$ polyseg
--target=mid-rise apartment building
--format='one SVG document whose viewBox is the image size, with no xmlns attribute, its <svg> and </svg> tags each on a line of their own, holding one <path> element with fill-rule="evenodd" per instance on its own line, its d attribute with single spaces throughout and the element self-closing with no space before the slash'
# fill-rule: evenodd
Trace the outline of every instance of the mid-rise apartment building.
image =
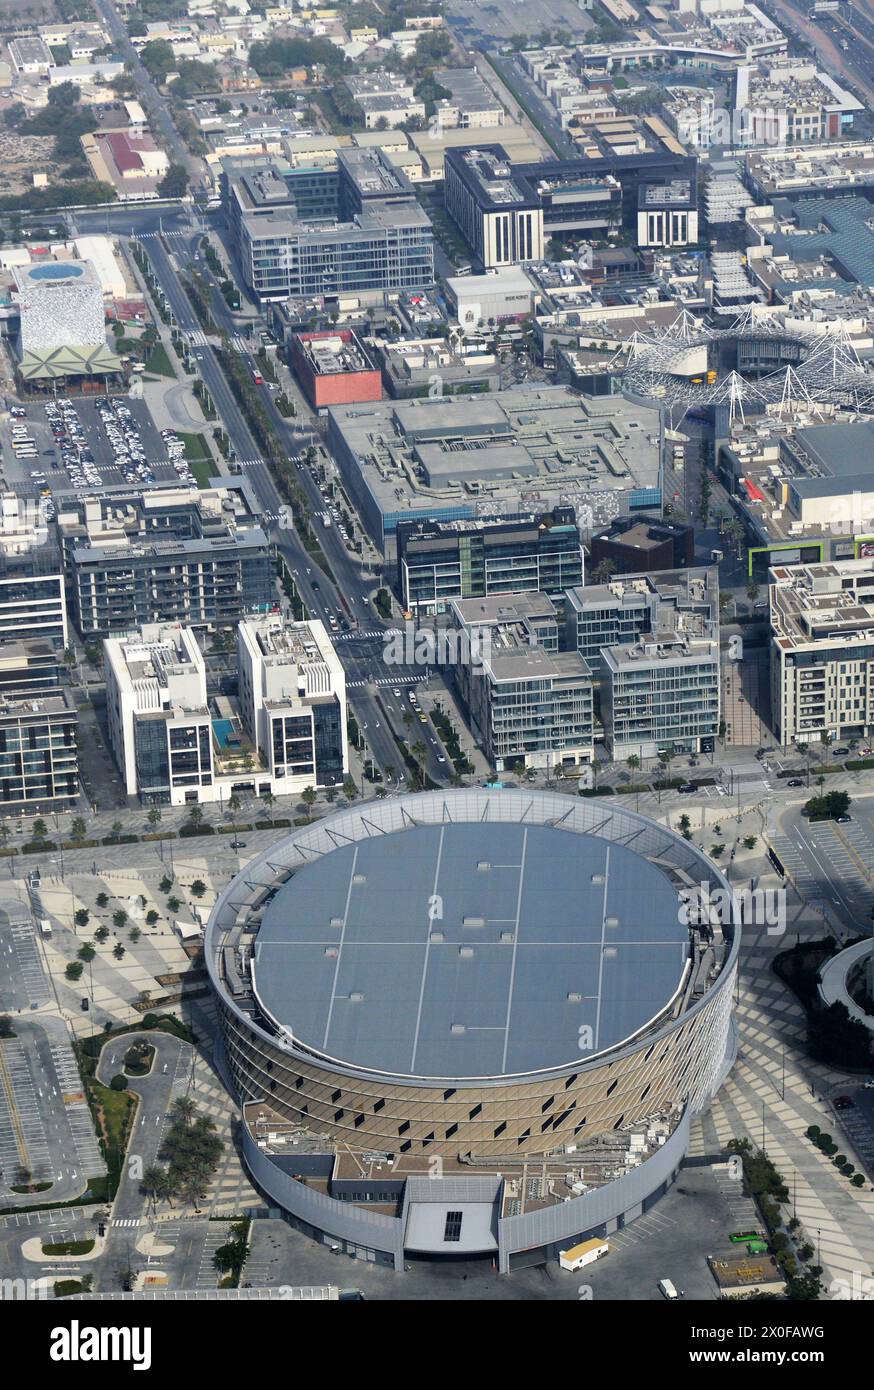
<svg viewBox="0 0 874 1390">
<path fill-rule="evenodd" d="M 692 620 L 698 615 L 704 624 L 712 623 L 718 619 L 718 580 L 716 570 L 710 566 L 684 570 L 618 575 L 605 584 L 590 584 L 570 590 L 566 598 L 564 646 L 580 653 L 598 676 L 602 650 L 648 639 L 657 631 L 673 626 L 680 618 Z"/>
<path fill-rule="evenodd" d="M 607 584 L 574 589 L 567 597 L 564 645 L 579 652 L 591 667 L 598 684 L 605 743 L 614 759 L 653 757 L 666 750 L 694 753 L 712 751 L 719 732 L 721 713 L 717 571 L 712 566 L 647 575 L 621 576 Z"/>
<path fill-rule="evenodd" d="M 214 800 L 213 731 L 207 697 L 205 664 L 192 630 L 177 624 L 149 625 L 130 638 L 110 638 L 104 642 L 107 716 L 110 741 L 128 795 L 138 795 L 145 803 L 178 805 Z"/>
<path fill-rule="evenodd" d="M 111 745 L 128 793 L 150 804 L 227 803 L 234 794 L 275 795 L 299 793 L 309 786 L 326 786 L 341 782 L 348 769 L 344 673 L 322 623 L 285 625 L 281 618 L 262 616 L 238 624 L 239 701 L 209 691 L 204 660 L 194 631 L 178 623 L 147 625 L 131 636 L 104 640 L 108 722 Z"/>
<path fill-rule="evenodd" d="M 67 644 L 67 623 L 63 573 L 58 548 L 48 537 L 48 527 L 37 503 L 12 493 L 0 494 L 0 643 L 41 638 L 62 649 Z"/>
<path fill-rule="evenodd" d="M 339 150 L 336 168 L 293 169 L 271 156 L 223 159 L 222 196 L 234 245 L 247 286 L 262 300 L 315 295 L 362 294 L 427 288 L 434 283 L 432 223 L 417 201 L 409 180 L 378 147 Z"/>
<path fill-rule="evenodd" d="M 604 666 L 600 708 L 606 743 L 614 762 L 635 755 L 642 758 L 654 757 L 663 752 L 688 753 L 712 752 L 719 732 L 721 703 L 720 665 L 718 635 L 697 635 L 670 630 L 654 634 L 652 640 L 611 648 L 602 654 Z"/>
<path fill-rule="evenodd" d="M 68 691 L 59 691 L 36 699 L 21 699 L 15 695 L 0 695 L 0 802 L 4 805 L 39 808 L 73 802 L 78 794 L 77 712 Z"/>
<path fill-rule="evenodd" d="M 344 671 L 324 625 L 319 621 L 286 624 L 279 617 L 267 616 L 239 623 L 237 640 L 240 709 L 244 728 L 262 756 L 272 781 L 273 794 L 300 792 L 307 786 L 322 787 L 341 783 L 349 769 Z"/>
<path fill-rule="evenodd" d="M 266 611 L 277 604 L 271 545 L 248 508 L 241 488 L 220 488 L 201 491 L 184 487 L 117 497 L 88 498 L 68 510 L 59 511 L 58 522 L 73 620 L 82 637 L 132 633 L 147 624 L 176 622 L 210 629 L 233 625 L 249 614 Z"/>
<path fill-rule="evenodd" d="M 686 244 L 679 239 L 697 240 L 696 160 L 674 142 L 675 149 L 664 145 L 629 154 L 597 151 L 580 158 L 514 164 L 501 144 L 456 148 L 446 150 L 444 195 L 447 208 L 481 265 L 486 269 L 543 259 L 546 241 L 552 236 L 577 235 L 601 239 L 625 225 L 636 229 L 639 202 L 646 206 L 649 188 L 662 191 L 651 195 L 652 211 L 657 212 L 672 188 L 684 183 L 684 199 L 673 207 L 678 217 L 644 222 L 648 245 Z"/>
<path fill-rule="evenodd" d="M 397 585 L 403 608 L 417 614 L 435 615 L 445 611 L 449 600 L 538 591 L 560 601 L 565 591 L 583 583 L 583 552 L 573 507 L 556 507 L 550 512 L 502 522 L 457 521 L 442 524 L 429 522 L 401 523 L 397 529 Z"/>
<path fill-rule="evenodd" d="M 775 567 L 770 570 L 771 670 L 772 719 L 775 737 L 781 744 L 820 742 L 824 735 L 833 740 L 870 735 L 874 729 L 874 559 L 860 558 L 826 563 Z"/>
<path fill-rule="evenodd" d="M 484 752 L 497 771 L 511 770 L 519 764 L 533 768 L 571 768 L 592 761 L 594 754 L 593 678 L 587 663 L 575 652 L 557 651 L 558 621 L 554 605 L 545 595 L 511 595 L 481 599 L 451 600 L 449 610 L 454 628 L 468 639 L 459 648 L 472 659 L 460 660 L 452 667 L 456 686 Z"/>
</svg>

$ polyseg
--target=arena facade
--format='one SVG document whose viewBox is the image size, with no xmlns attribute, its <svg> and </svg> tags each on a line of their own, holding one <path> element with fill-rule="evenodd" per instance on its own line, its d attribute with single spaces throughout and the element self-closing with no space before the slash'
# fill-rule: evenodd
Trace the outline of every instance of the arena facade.
<svg viewBox="0 0 874 1390">
<path fill-rule="evenodd" d="M 403 1264 L 405 1254 L 493 1254 L 501 1270 L 552 1256 L 573 1237 L 608 1233 L 647 1208 L 671 1183 L 685 1152 L 691 1118 L 713 1095 L 734 1059 L 732 1001 L 740 934 L 726 880 L 708 858 L 669 829 L 617 804 L 540 791 L 468 788 L 397 797 L 354 806 L 280 838 L 231 881 L 216 902 L 207 931 L 206 956 L 223 1023 L 220 1067 L 243 1108 L 244 1155 L 256 1184 L 303 1228 L 364 1258 Z"/>
</svg>

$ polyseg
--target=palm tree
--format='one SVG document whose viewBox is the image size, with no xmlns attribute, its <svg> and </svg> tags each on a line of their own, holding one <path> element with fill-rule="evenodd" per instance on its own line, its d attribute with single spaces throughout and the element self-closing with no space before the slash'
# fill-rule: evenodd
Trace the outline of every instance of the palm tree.
<svg viewBox="0 0 874 1390">
<path fill-rule="evenodd" d="M 273 810 L 276 799 L 272 791 L 269 790 L 263 793 L 262 798 L 263 802 L 267 807 L 272 827 L 273 821 Z"/>
<path fill-rule="evenodd" d="M 156 1200 L 162 1196 L 166 1185 L 166 1175 L 164 1169 L 157 1165 L 152 1165 L 144 1171 L 141 1183 L 141 1190 L 150 1200 L 154 1214 Z"/>
<path fill-rule="evenodd" d="M 186 1126 L 190 1127 L 193 1118 L 197 1108 L 195 1103 L 189 1096 L 179 1096 L 174 1099 L 171 1108 L 171 1112 L 175 1118 L 183 1120 Z"/>
<path fill-rule="evenodd" d="M 596 565 L 592 575 L 592 581 L 596 584 L 606 584 L 616 571 L 617 565 L 612 559 L 604 558 Z"/>
<path fill-rule="evenodd" d="M 627 766 L 632 774 L 640 768 L 641 762 L 640 757 L 635 754 L 630 754 L 626 760 Z"/>
<path fill-rule="evenodd" d="M 317 799 L 317 794 L 315 790 L 312 786 L 307 786 L 301 794 L 301 799 L 306 809 L 308 822 L 310 821 L 312 808 Z"/>
</svg>

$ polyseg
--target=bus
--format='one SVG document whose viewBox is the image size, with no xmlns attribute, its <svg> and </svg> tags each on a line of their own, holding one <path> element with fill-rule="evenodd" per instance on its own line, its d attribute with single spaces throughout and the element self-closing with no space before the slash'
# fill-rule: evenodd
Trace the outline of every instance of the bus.
<svg viewBox="0 0 874 1390">
<path fill-rule="evenodd" d="M 264 384 L 263 377 L 257 368 L 252 370 L 252 375 L 254 384 L 260 386 Z"/>
</svg>

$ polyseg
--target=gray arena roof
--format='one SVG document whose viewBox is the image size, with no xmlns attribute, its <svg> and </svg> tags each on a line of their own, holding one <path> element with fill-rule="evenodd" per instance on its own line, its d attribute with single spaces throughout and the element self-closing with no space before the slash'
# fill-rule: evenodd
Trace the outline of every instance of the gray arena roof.
<svg viewBox="0 0 874 1390">
<path fill-rule="evenodd" d="M 267 905 L 256 943 L 253 984 L 263 1008 L 302 1045 L 328 1057 L 392 1074 L 451 1077 L 510 1075 L 582 1061 L 632 1035 L 662 1011 L 679 986 L 688 950 L 688 929 L 679 919 L 677 890 L 663 870 L 626 847 L 588 833 L 571 836 L 550 826 L 507 823 L 425 825 L 343 846 L 300 868 Z M 580 1029 L 591 1028 L 591 1045 L 580 1049 Z"/>
</svg>

